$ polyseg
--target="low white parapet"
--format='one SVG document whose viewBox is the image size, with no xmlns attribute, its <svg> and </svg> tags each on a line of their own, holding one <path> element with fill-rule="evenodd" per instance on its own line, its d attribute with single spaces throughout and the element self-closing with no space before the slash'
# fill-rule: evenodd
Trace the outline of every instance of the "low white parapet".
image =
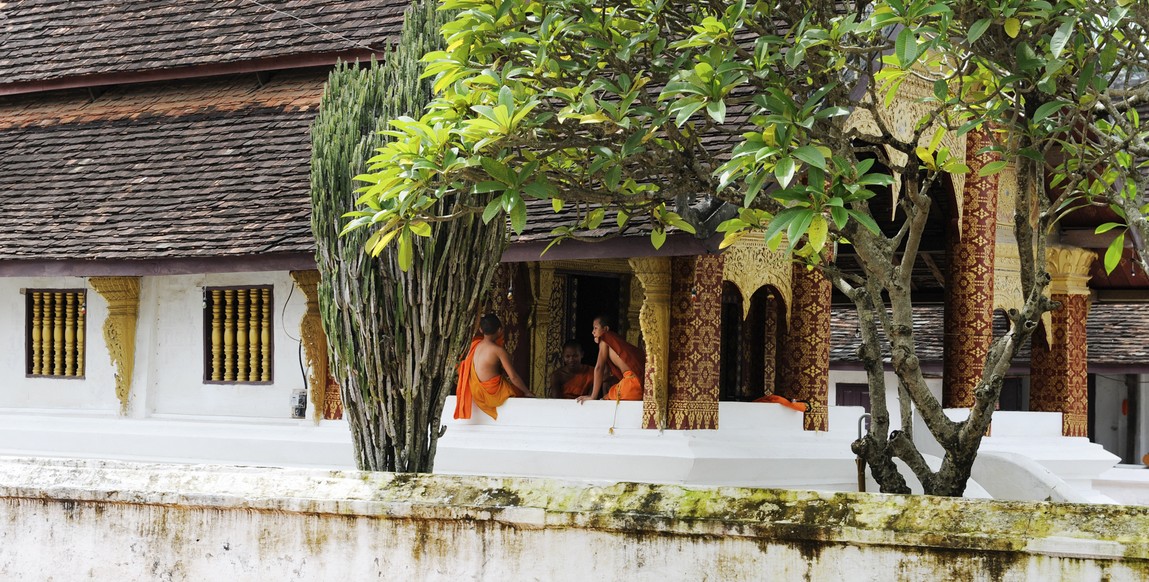
<svg viewBox="0 0 1149 582">
<path fill-rule="evenodd" d="M 1095 489 L 1093 480 L 1118 463 L 1120 458 L 1084 437 L 1068 437 L 1061 434 L 1062 414 L 1054 412 L 995 411 L 993 415 L 989 436 L 983 438 L 979 449 L 981 453 L 1001 453 L 1005 459 L 1014 454 L 1030 459 L 1076 490 L 1086 500 L 1097 503 L 1112 503 L 1113 501 Z M 915 421 L 915 441 L 923 451 L 938 456 L 942 455 L 942 450 L 918 417 Z M 956 422 L 968 417 L 969 409 L 945 409 L 947 416 Z M 1035 476 L 1039 481 L 1045 477 Z"/>
<path fill-rule="evenodd" d="M 200 580 L 261 581 L 401 580 L 406 581 L 511 580 L 575 581 L 628 579 L 638 582 L 675 580 L 876 582 L 894 579 L 1011 580 L 1101 580 L 1131 582 L 1149 579 L 1149 508 L 982 501 L 933 497 L 617 483 L 607 485 L 536 479 L 127 463 L 123 462 L 0 458 L 0 577 L 11 580 Z"/>
<path fill-rule="evenodd" d="M 1098 491 L 1122 504 L 1149 506 L 1149 468 L 1143 465 L 1119 465 L 1103 473 L 1093 481 L 1094 486 Z"/>
<path fill-rule="evenodd" d="M 851 433 L 803 431 L 801 413 L 773 403 L 719 403 L 719 428 L 712 430 L 656 430 L 642 428 L 642 403 L 596 401 L 579 404 L 573 401 L 511 399 L 498 409 L 498 421 L 475 409 L 469 421 L 453 420 L 455 401 L 452 396 L 445 405 L 443 422 L 448 429 L 439 442 L 435 472 L 458 474 L 554 477 L 608 482 L 633 481 L 680 484 L 758 486 L 844 491 L 857 491 L 856 465 L 850 447 Z"/>
<path fill-rule="evenodd" d="M 58 411 L 0 410 L 0 454 L 185 463 L 223 463 L 243 465 L 353 469 L 355 464 L 348 424 L 341 421 L 267 420 L 227 417 L 172 416 L 138 419 L 109 414 L 77 413 Z"/>
</svg>

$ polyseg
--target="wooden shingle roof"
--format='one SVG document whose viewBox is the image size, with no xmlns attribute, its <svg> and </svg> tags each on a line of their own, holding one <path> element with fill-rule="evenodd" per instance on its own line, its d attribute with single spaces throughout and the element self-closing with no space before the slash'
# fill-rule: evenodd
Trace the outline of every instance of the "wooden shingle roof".
<svg viewBox="0 0 1149 582">
<path fill-rule="evenodd" d="M 326 69 L 281 74 L 262 81 L 250 75 L 147 86 L 114 87 L 92 100 L 82 91 L 0 98 L 0 261 L 41 260 L 122 260 L 241 256 L 312 251 L 309 219 L 309 130 L 326 76 Z"/>
<path fill-rule="evenodd" d="M 1088 360 L 1091 371 L 1109 369 L 1149 371 L 1149 346 L 1138 339 L 1149 336 L 1149 303 L 1095 303 L 1090 306 L 1086 323 Z M 916 352 L 925 367 L 940 365 L 943 360 L 943 307 L 936 305 L 913 307 L 913 314 Z M 831 331 L 831 361 L 840 364 L 857 363 L 861 361 L 856 352 L 860 339 L 856 313 L 853 308 L 837 307 L 832 310 Z M 1027 366 L 1030 359 L 1030 344 L 1023 346 L 1014 362 L 1014 366 Z M 994 322 L 995 338 L 1006 331 L 1006 320 L 1003 314 L 997 313 Z M 883 335 L 883 348 L 889 347 Z M 889 358 L 888 351 L 882 357 Z"/>
<path fill-rule="evenodd" d="M 67 78 L 224 64 L 295 56 L 379 50 L 398 35 L 409 0 L 186 0 L 179 2 L 168 0 L 88 0 L 80 3 L 67 0 L 22 0 L 0 4 L 0 86 Z"/>
</svg>

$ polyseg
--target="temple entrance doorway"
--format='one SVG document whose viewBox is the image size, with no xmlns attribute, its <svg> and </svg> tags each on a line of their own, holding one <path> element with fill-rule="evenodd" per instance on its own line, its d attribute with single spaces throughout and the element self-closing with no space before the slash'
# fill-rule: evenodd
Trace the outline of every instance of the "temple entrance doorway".
<svg viewBox="0 0 1149 582">
<path fill-rule="evenodd" d="M 569 273 L 567 279 L 567 305 L 565 311 L 565 320 L 568 336 L 579 341 L 583 348 L 585 364 L 594 365 L 598 351 L 591 332 L 594 319 L 602 314 L 612 318 L 615 332 L 625 336 L 625 312 L 621 304 L 622 292 L 622 281 L 618 275 L 603 274 Z"/>
<path fill-rule="evenodd" d="M 751 297 L 749 311 L 745 310 L 741 293 L 733 283 L 726 281 L 723 285 L 721 319 L 721 336 L 719 397 L 720 401 L 751 401 L 774 392 L 777 369 L 777 358 L 783 322 L 782 302 L 777 292 L 771 287 L 761 287 Z"/>
</svg>

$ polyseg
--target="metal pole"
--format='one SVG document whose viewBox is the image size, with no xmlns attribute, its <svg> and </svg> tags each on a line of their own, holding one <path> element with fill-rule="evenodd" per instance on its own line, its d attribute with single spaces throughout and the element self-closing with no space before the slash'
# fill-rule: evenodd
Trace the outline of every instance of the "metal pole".
<svg viewBox="0 0 1149 582">
<path fill-rule="evenodd" d="M 865 463 L 864 459 L 860 455 L 856 457 L 858 488 L 858 492 L 866 492 L 866 486 Z M 858 424 L 858 439 L 861 440 L 863 438 L 865 421 L 869 419 L 871 415 L 869 413 L 865 413 L 859 417 Z"/>
</svg>

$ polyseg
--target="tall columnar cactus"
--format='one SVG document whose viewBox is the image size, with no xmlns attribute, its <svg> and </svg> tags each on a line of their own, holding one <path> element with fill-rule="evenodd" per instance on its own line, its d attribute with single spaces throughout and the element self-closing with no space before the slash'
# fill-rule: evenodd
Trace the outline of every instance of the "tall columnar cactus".
<svg viewBox="0 0 1149 582">
<path fill-rule="evenodd" d="M 400 270 L 394 245 L 375 259 L 363 251 L 368 229 L 360 229 L 341 237 L 343 214 L 355 208 L 354 176 L 365 171 L 366 161 L 385 140 L 378 132 L 392 119 L 406 115 L 418 117 L 430 97 L 430 80 L 420 80 L 422 54 L 440 47 L 439 27 L 442 22 L 435 0 L 417 0 L 407 11 L 401 38 L 380 63 L 339 65 L 330 75 L 312 131 L 311 193 L 313 206 L 312 229 L 317 243 L 316 258 L 321 277 L 319 288 L 324 329 L 328 337 L 330 372 L 341 387 L 344 409 L 351 427 L 358 465 L 361 469 L 406 472 L 430 472 L 441 430 L 440 417 L 445 399 L 454 383 L 455 366 L 463 354 L 479 305 L 480 290 L 488 288 L 505 241 L 505 225 L 499 220 L 486 225 L 476 215 L 438 224 L 429 238 L 416 237 L 413 264 L 407 271 Z M 444 200 L 441 211 L 453 202 Z"/>
</svg>

